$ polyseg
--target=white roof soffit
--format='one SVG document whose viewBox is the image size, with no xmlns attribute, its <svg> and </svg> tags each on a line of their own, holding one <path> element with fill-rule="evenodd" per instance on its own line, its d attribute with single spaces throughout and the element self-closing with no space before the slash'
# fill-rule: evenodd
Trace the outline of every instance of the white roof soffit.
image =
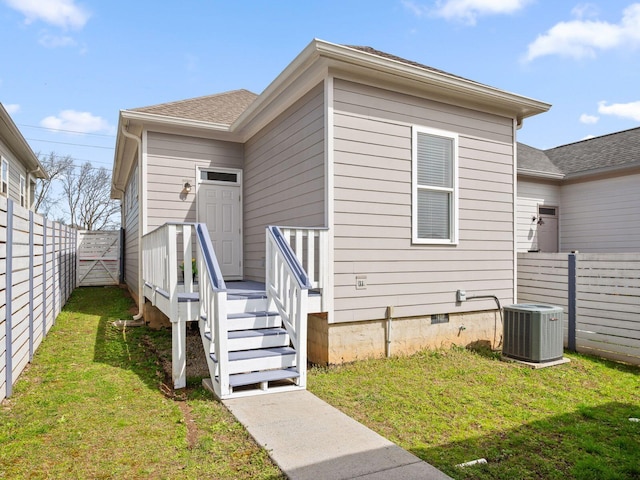
<svg viewBox="0 0 640 480">
<path fill-rule="evenodd" d="M 491 112 L 506 114 L 515 117 L 519 124 L 525 118 L 548 111 L 552 105 L 547 103 L 512 93 L 442 72 L 430 70 L 342 45 L 335 44 L 318 39 L 314 39 L 257 98 L 232 125 L 231 130 L 240 129 L 254 118 L 272 102 L 286 87 L 290 85 L 308 69 L 310 65 L 320 58 L 327 59 L 322 66 L 325 69 L 331 67 L 347 72 L 360 73 L 375 70 L 378 74 L 375 79 L 386 76 L 390 81 L 424 89 L 448 99 L 458 99 L 462 104 L 473 105 Z"/>
</svg>

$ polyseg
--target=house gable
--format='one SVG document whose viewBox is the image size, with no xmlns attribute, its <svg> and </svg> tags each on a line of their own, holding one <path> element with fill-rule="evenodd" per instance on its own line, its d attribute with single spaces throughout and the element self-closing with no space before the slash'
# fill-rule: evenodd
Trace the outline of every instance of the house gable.
<svg viewBox="0 0 640 480">
<path fill-rule="evenodd" d="M 35 178 L 47 179 L 48 175 L 39 160 L 26 141 L 2 104 L 0 102 L 0 151 L 2 174 L 0 194 L 12 199 L 19 205 L 30 208 L 33 200 Z"/>
</svg>

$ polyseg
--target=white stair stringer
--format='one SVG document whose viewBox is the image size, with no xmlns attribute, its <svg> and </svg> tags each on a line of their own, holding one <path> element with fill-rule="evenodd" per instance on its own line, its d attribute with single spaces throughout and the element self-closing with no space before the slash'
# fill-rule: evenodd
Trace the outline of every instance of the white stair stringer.
<svg viewBox="0 0 640 480">
<path fill-rule="evenodd" d="M 296 381 L 300 375 L 296 363 L 296 350 L 292 348 L 289 335 L 282 325 L 280 314 L 268 311 L 266 297 L 253 295 L 248 298 L 231 298 L 227 299 L 228 357 L 229 386 L 231 391 L 230 395 L 223 395 L 221 399 L 260 394 L 271 393 L 304 388 L 297 385 Z M 200 331 L 211 378 L 202 383 L 215 394 L 213 383 L 219 381 L 218 359 L 213 347 L 212 336 L 205 317 L 201 316 L 199 320 Z"/>
</svg>

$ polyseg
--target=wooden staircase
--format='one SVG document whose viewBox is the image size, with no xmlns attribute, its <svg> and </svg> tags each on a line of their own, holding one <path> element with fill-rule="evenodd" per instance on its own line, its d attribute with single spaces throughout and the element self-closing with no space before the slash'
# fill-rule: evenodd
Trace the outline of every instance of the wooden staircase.
<svg viewBox="0 0 640 480">
<path fill-rule="evenodd" d="M 225 398 L 301 388 L 305 388 L 296 383 L 301 374 L 296 367 L 296 350 L 292 347 L 290 337 L 278 312 L 268 310 L 268 299 L 265 291 L 243 292 L 234 292 L 232 285 L 228 283 L 229 293 L 227 300 L 227 339 L 229 386 L 231 391 Z M 219 363 L 215 351 L 212 333 L 209 328 L 206 316 L 202 315 L 199 324 L 203 344 L 207 358 L 211 378 L 219 382 Z M 213 390 L 211 382 L 205 382 L 205 386 Z"/>
<path fill-rule="evenodd" d="M 326 283 L 325 261 L 327 248 L 326 231 L 321 229 L 296 229 L 271 226 L 266 228 L 265 283 L 250 282 L 226 283 L 222 276 L 206 225 L 199 223 L 174 223 L 170 222 L 143 236 L 143 282 L 144 296 L 170 319 L 172 326 L 172 375 L 175 389 L 186 387 L 186 322 L 198 321 L 211 377 L 205 384 L 220 399 L 294 389 L 306 389 L 307 349 L 307 312 L 323 312 L 323 294 L 308 294 L 312 287 L 322 292 Z M 178 264 L 183 271 L 183 283 L 178 282 Z M 321 280 L 314 281 L 314 272 Z M 193 262 L 182 261 L 193 257 Z"/>
</svg>

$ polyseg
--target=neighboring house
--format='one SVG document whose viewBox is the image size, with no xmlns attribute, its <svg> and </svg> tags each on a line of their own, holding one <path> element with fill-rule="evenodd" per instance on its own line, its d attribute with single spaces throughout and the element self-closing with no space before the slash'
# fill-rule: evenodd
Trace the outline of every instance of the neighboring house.
<svg viewBox="0 0 640 480">
<path fill-rule="evenodd" d="M 0 102 L 0 195 L 4 196 L 15 201 L 19 205 L 29 209 L 33 208 L 36 179 L 48 177 L 37 157 L 32 150 L 3 106 Z"/>
<path fill-rule="evenodd" d="M 328 282 L 322 292 L 324 309 L 309 317 L 309 359 L 321 363 L 334 363 L 384 354 L 390 339 L 392 353 L 409 352 L 425 347 L 485 341 L 497 345 L 501 335 L 494 295 L 504 304 L 515 303 L 516 219 L 514 200 L 516 181 L 516 134 L 525 118 L 547 111 L 550 105 L 364 47 L 343 46 L 314 39 L 260 95 L 241 90 L 120 112 L 113 176 L 112 197 L 122 199 L 126 283 L 138 302 L 144 294 L 139 237 L 170 221 L 206 222 L 214 240 L 225 231 L 217 252 L 225 280 L 265 280 L 265 226 L 324 227 L 328 232 L 328 260 L 318 267 L 327 273 Z M 481 298 L 457 301 L 457 290 Z M 386 318 L 393 318 L 392 334 Z"/>
<path fill-rule="evenodd" d="M 615 253 L 640 251 L 640 128 L 635 128 L 545 150 L 538 150 L 523 144 L 518 144 L 518 251 L 568 252 L 576 250 L 585 253 Z"/>
</svg>

